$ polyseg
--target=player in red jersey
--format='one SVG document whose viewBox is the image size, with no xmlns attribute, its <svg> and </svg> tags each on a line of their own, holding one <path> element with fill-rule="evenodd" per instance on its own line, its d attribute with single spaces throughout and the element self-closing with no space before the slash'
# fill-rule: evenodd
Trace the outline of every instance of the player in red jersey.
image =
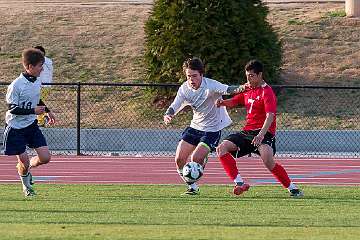
<svg viewBox="0 0 360 240">
<path fill-rule="evenodd" d="M 257 60 L 251 60 L 245 67 L 247 82 L 247 89 L 243 92 L 236 95 L 230 99 L 224 100 L 220 99 L 216 101 L 216 106 L 219 107 L 221 106 L 232 107 L 239 105 L 245 106 L 247 112 L 246 119 L 246 124 L 240 132 L 227 136 L 217 149 L 217 154 L 227 174 L 236 184 L 233 191 L 235 195 L 239 195 L 250 188 L 250 184 L 244 183 L 236 165 L 235 157 L 239 157 L 254 153 L 258 154 L 267 168 L 284 187 L 288 189 L 291 197 L 299 197 L 303 196 L 303 192 L 290 180 L 286 171 L 279 163 L 275 162 L 274 157 L 276 150 L 275 143 L 276 121 L 276 116 L 277 104 L 276 97 L 272 89 L 264 80 L 262 75 L 263 71 L 263 64 Z"/>
</svg>

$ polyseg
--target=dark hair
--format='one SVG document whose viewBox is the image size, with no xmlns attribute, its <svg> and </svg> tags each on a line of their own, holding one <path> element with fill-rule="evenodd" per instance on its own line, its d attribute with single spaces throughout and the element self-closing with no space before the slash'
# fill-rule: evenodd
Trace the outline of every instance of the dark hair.
<svg viewBox="0 0 360 240">
<path fill-rule="evenodd" d="M 183 68 L 184 73 L 186 69 L 196 70 L 199 71 L 200 74 L 204 74 L 204 65 L 202 61 L 198 58 L 196 57 L 192 57 L 194 58 L 188 58 L 185 62 L 184 60 L 183 67 Z"/>
<path fill-rule="evenodd" d="M 259 74 L 261 72 L 263 72 L 263 65 L 259 60 L 253 59 L 255 60 L 251 60 L 246 64 L 245 69 L 245 71 L 251 71 L 251 69 L 254 73 Z"/>
<path fill-rule="evenodd" d="M 44 47 L 43 47 L 39 45 L 40 46 L 36 46 L 33 48 L 40 50 L 45 56 L 46 53 Z"/>
<path fill-rule="evenodd" d="M 25 66 L 31 65 L 36 66 L 39 62 L 44 63 L 45 59 L 43 54 L 40 50 L 33 48 L 28 48 L 30 49 L 25 49 L 22 53 L 22 61 Z"/>
</svg>

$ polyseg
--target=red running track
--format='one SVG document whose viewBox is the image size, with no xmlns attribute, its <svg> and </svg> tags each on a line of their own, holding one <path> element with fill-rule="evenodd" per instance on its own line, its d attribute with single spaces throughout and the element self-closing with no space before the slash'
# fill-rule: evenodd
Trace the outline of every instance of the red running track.
<svg viewBox="0 0 360 240">
<path fill-rule="evenodd" d="M 80 156 L 53 156 L 51 163 L 31 170 L 36 182 L 53 183 L 83 183 L 106 184 L 114 183 L 121 184 L 183 184 L 176 172 L 173 158 L 169 157 L 110 157 Z M 286 169 L 289 175 L 295 183 L 301 184 L 324 185 L 360 185 L 360 159 L 327 159 L 323 158 L 309 159 L 290 158 L 286 159 L 280 158 L 276 158 Z M 237 163 L 242 176 L 246 181 L 253 185 L 275 184 L 277 182 L 264 166 L 259 158 L 242 158 L 237 160 Z M 203 184 L 232 184 L 231 180 L 225 175 L 224 171 L 216 158 L 210 158 L 205 170 L 205 174 L 199 182 Z M 0 156 L 0 183 L 18 183 L 19 180 L 15 166 L 17 161 L 14 157 Z"/>
</svg>

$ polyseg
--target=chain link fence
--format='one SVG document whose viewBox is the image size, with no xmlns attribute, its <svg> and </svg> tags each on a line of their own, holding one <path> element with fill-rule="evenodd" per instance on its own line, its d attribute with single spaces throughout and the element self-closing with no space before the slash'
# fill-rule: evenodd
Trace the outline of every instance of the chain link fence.
<svg viewBox="0 0 360 240">
<path fill-rule="evenodd" d="M 166 99 L 150 97 L 149 88 L 166 89 L 172 88 L 175 93 L 179 85 L 131 84 L 107 84 L 75 83 L 61 84 L 53 83 L 49 90 L 49 94 L 44 101 L 57 117 L 56 125 L 42 128 L 51 150 L 55 153 L 63 154 L 110 155 L 145 155 L 149 156 L 168 155 L 174 155 L 182 130 L 189 125 L 192 115 L 191 109 L 185 109 L 175 117 L 171 125 L 166 126 L 163 122 L 163 115 L 172 99 Z M 360 147 L 360 123 L 359 119 L 360 109 L 359 105 L 360 95 L 358 87 L 327 87 L 305 86 L 273 86 L 278 98 L 277 129 L 277 145 L 278 155 L 283 155 L 301 157 L 359 157 Z M 245 108 L 236 108 L 229 111 L 234 124 L 222 132 L 223 137 L 242 128 L 245 122 Z M 6 90 L 8 83 L 0 83 L 2 103 L 0 109 L 3 118 L 7 109 L 5 101 Z"/>
</svg>

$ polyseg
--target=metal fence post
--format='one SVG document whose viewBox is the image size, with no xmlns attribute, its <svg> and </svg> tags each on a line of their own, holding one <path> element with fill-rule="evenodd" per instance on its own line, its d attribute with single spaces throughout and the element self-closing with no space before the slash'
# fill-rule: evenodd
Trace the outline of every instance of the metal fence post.
<svg viewBox="0 0 360 240">
<path fill-rule="evenodd" d="M 77 116 L 76 123 L 77 139 L 77 144 L 76 149 L 77 155 L 81 155 L 81 150 L 80 152 L 81 144 L 81 123 L 80 125 L 81 117 L 81 84 L 79 81 L 77 84 Z"/>
<path fill-rule="evenodd" d="M 349 17 L 360 17 L 360 0 L 346 0 L 345 3 L 345 7 L 346 15 Z"/>
</svg>

